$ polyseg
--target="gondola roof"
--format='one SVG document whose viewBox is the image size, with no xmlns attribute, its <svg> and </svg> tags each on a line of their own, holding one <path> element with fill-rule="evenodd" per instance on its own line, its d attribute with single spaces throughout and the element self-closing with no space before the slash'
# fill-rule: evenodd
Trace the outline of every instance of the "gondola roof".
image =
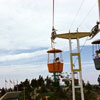
<svg viewBox="0 0 100 100">
<path fill-rule="evenodd" d="M 53 49 L 47 51 L 47 53 L 58 53 L 62 52 L 62 50 L 53 48 Z"/>
<path fill-rule="evenodd" d="M 92 44 L 100 44 L 100 39 L 93 41 Z"/>
</svg>

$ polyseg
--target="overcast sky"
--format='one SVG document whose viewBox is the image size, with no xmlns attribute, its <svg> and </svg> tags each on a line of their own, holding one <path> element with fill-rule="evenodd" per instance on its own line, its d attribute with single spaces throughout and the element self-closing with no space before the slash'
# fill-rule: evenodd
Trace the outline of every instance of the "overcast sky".
<svg viewBox="0 0 100 100">
<path fill-rule="evenodd" d="M 23 80 L 26 78 L 38 77 L 39 74 L 46 76 L 48 74 L 49 74 L 47 70 L 46 61 L 47 55 L 46 57 L 46 52 L 50 47 L 50 39 L 52 27 L 52 0 L 0 0 L 0 75 L 2 82 L 6 79 Z M 94 26 L 99 19 L 98 7 L 98 3 L 97 0 L 93 0 L 91 3 L 91 0 L 55 0 L 55 28 L 57 31 L 57 33 L 68 33 L 70 29 L 71 32 L 76 31 L 78 27 L 80 32 L 81 31 L 85 31 L 90 32 L 92 27 Z M 69 50 L 68 44 L 68 40 L 56 39 L 56 42 L 55 47 L 60 48 L 65 51 L 65 50 Z M 81 45 L 85 43 L 85 39 L 83 39 L 79 41 Z M 86 45 L 90 45 L 91 41 L 87 41 Z M 96 39 L 100 36 L 98 34 L 92 41 Z M 42 57 L 42 54 L 45 58 L 45 59 L 41 61 Z M 3 84 L 1 81 L 1 87 Z"/>
</svg>

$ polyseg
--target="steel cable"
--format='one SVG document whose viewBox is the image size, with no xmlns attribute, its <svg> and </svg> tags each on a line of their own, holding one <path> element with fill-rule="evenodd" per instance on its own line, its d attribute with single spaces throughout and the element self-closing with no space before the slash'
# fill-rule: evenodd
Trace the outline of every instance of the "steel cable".
<svg viewBox="0 0 100 100">
<path fill-rule="evenodd" d="M 83 5 L 84 1 L 85 0 L 82 0 L 81 5 L 80 5 L 78 10 L 74 18 L 73 19 L 72 23 L 71 23 L 70 28 L 70 30 L 73 25 L 75 21 L 75 20 L 77 17 Z"/>
</svg>

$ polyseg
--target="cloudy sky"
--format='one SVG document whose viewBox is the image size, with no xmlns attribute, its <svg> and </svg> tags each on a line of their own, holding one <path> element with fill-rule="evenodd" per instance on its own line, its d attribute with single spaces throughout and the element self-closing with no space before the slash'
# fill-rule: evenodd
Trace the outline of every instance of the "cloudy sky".
<svg viewBox="0 0 100 100">
<path fill-rule="evenodd" d="M 52 25 L 52 0 L 0 0 L 0 81 L 0 87 L 4 86 L 4 80 L 10 80 L 8 79 L 22 81 L 26 78 L 27 78 L 31 79 L 36 77 L 37 78 L 40 74 L 45 77 L 47 75 L 49 75 L 47 67 L 47 58 L 46 51 L 51 48 L 50 47 L 50 40 Z M 91 3 L 91 0 L 55 0 L 55 28 L 57 29 L 57 33 L 64 33 L 69 32 L 69 30 L 72 32 L 77 30 L 78 27 L 80 31 L 85 31 L 90 32 L 92 27 L 94 26 L 99 19 L 98 7 L 98 3 L 97 0 L 93 0 Z M 95 69 L 91 69 L 90 66 L 94 66 L 92 60 L 92 58 L 90 61 L 88 60 L 85 65 L 88 67 L 84 67 L 83 68 L 83 72 L 84 70 L 83 76 L 85 79 L 85 68 L 86 68 L 87 71 L 89 69 L 90 74 L 87 78 L 86 81 L 88 80 L 92 83 L 96 84 L 96 81 L 89 79 L 90 76 L 96 72 L 96 70 Z M 58 39 L 56 39 L 56 42 L 55 47 L 60 48 L 65 51 L 69 51 L 68 40 Z M 99 37 L 99 35 L 92 40 L 91 41 L 87 41 L 86 45 L 91 45 L 91 42 Z M 83 45 L 86 39 L 86 38 L 80 40 L 80 44 Z M 98 77 L 98 72 L 94 75 L 94 79 Z M 75 50 L 75 44 L 73 41 L 74 48 Z M 70 72 L 70 64 L 69 66 L 69 74 Z M 66 72 L 66 67 L 64 71 Z"/>
</svg>

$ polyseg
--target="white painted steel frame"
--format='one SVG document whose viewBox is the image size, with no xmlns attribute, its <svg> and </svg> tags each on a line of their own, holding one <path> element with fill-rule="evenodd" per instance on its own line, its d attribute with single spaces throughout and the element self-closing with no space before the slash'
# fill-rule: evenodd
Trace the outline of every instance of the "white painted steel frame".
<svg viewBox="0 0 100 100">
<path fill-rule="evenodd" d="M 72 72 L 71 71 L 72 75 L 72 90 L 73 96 L 73 100 L 75 100 L 75 88 L 80 88 L 81 90 L 81 100 L 84 100 L 84 94 L 83 89 L 82 76 L 82 72 L 80 71 L 76 71 L 79 72 L 79 76 L 80 80 L 79 78 L 80 82 L 79 81 L 80 85 L 79 86 L 75 86 L 74 77 L 74 71 L 71 70 Z M 77 52 L 80 53 L 80 49 L 79 38 L 75 39 L 77 40 Z M 69 42 L 70 54 L 72 53 L 72 46 L 71 39 L 70 37 Z M 79 60 L 79 59 L 78 58 L 78 60 Z M 71 64 L 71 61 L 70 62 Z"/>
</svg>

